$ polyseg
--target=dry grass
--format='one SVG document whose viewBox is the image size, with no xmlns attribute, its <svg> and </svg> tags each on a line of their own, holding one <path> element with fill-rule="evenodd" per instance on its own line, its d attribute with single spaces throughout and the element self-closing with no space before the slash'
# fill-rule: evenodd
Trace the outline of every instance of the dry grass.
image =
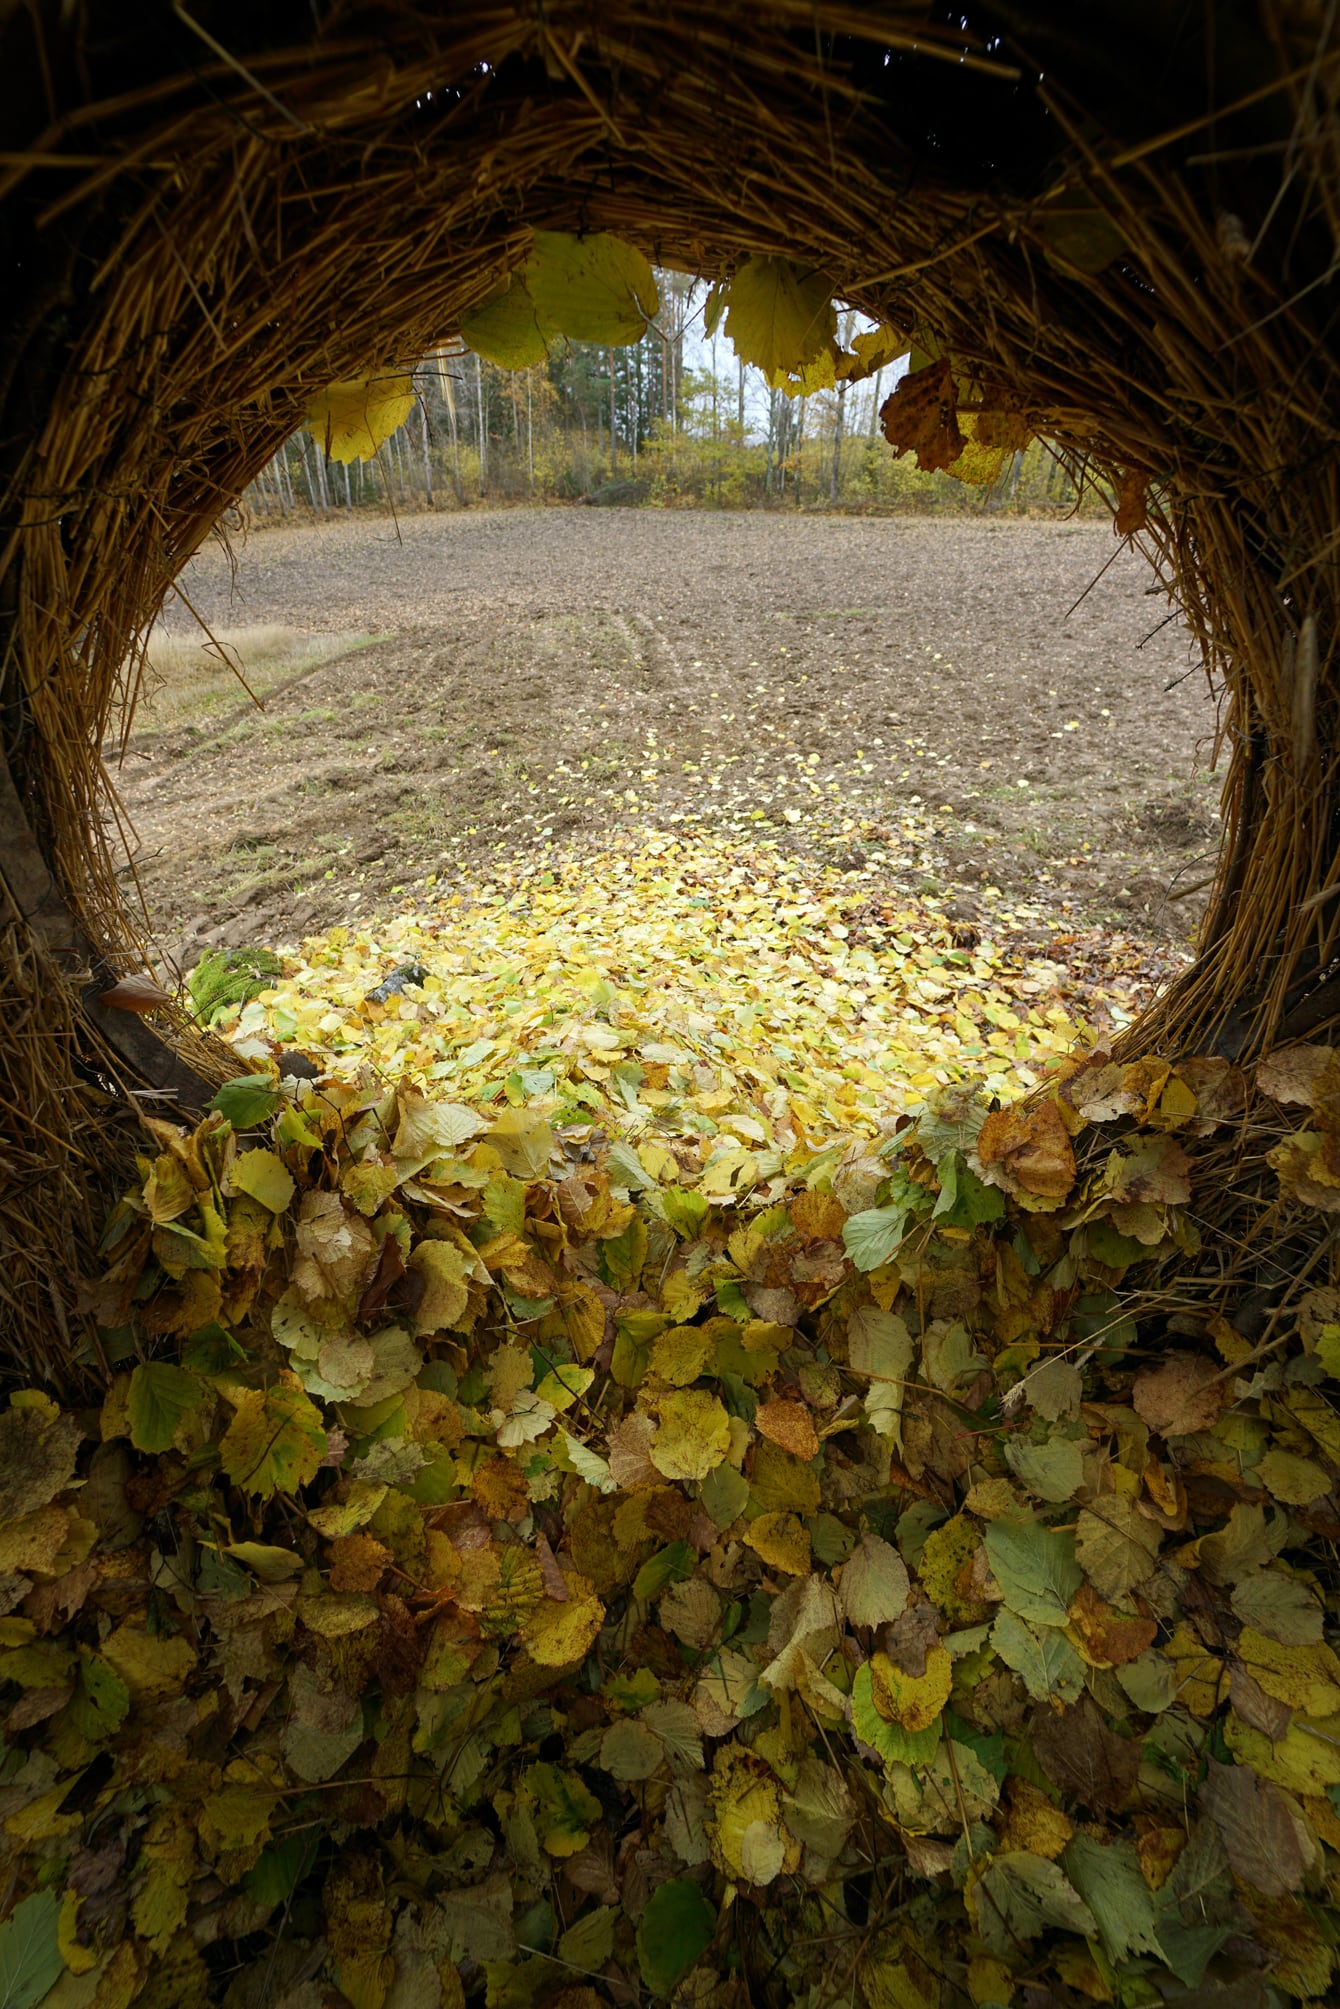
<svg viewBox="0 0 1340 2009">
<path fill-rule="evenodd" d="M 144 655 L 144 681 L 135 720 L 136 733 L 155 732 L 204 719 L 270 693 L 368 638 L 308 631 L 273 623 L 186 633 L 159 625 L 152 629 Z"/>
</svg>

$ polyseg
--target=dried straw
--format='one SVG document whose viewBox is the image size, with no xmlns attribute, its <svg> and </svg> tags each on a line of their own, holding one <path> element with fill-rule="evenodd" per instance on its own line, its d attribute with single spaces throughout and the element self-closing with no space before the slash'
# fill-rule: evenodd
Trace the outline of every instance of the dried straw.
<svg viewBox="0 0 1340 2009">
<path fill-rule="evenodd" d="M 1283 1027 L 1323 1027 L 1336 1013 L 1337 610 L 1340 550 L 1333 285 L 1340 231 L 1339 50 L 1333 16 L 1283 0 L 1218 15 L 1219 48 L 1164 41 L 1161 9 L 1134 9 L 1109 45 L 1052 44 L 1049 6 L 1012 7 L 1010 44 L 997 50 L 902 0 L 853 7 L 830 0 L 504 0 L 326 9 L 272 8 L 239 19 L 200 3 L 155 37 L 82 43 L 84 15 L 10 9 L 0 30 L 13 130 L 0 133 L 7 267 L 27 275 L 8 302 L 0 436 L 0 750 L 15 786 L 4 837 L 6 1034 L 0 1065 L 0 1152 L 12 1170 L 1 1316 L 11 1362 L 67 1377 L 94 1354 L 70 1307 L 105 1190 L 120 1174 L 101 1094 L 183 1078 L 80 999 L 92 976 L 143 965 L 147 924 L 124 909 L 104 834 L 113 796 L 98 750 L 134 709 L 137 659 L 174 575 L 296 423 L 310 386 L 427 354 L 524 253 L 531 225 L 617 231 L 669 265 L 717 273 L 748 252 L 775 252 L 821 265 L 853 306 L 933 333 L 1077 467 L 1114 480 L 1136 468 L 1154 484 L 1144 545 L 1186 616 L 1225 705 L 1228 837 L 1199 964 L 1127 1039 L 1127 1049 L 1259 1048 Z M 1067 262 L 1054 231 L 1059 191 L 1103 214 L 1125 248 L 1096 273 Z M 206 1085 L 225 1063 L 181 1021 L 164 1029 Z M 35 913 L 31 867 L 29 833 L 51 880 Z"/>
</svg>

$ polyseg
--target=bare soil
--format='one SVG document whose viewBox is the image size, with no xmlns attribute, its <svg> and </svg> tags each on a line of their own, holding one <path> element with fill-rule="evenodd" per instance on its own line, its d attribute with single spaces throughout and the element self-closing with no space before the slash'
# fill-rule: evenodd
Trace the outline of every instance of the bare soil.
<svg viewBox="0 0 1340 2009">
<path fill-rule="evenodd" d="M 161 945 L 188 961 L 210 943 L 279 942 L 396 906 L 426 880 L 487 877 L 491 858 L 595 847 L 644 825 L 760 834 L 889 890 L 918 892 L 967 923 L 1003 904 L 1044 933 L 1106 925 L 1172 952 L 1195 927 L 1218 840 L 1214 699 L 1146 565 L 1094 524 L 687 513 L 576 508 L 370 519 L 255 533 L 232 555 L 212 546 L 187 568 L 186 593 L 212 627 L 273 622 L 351 645 L 252 703 L 183 724 L 179 689 L 166 728 L 145 705 L 119 758 L 119 783 L 138 838 L 133 864 Z"/>
</svg>

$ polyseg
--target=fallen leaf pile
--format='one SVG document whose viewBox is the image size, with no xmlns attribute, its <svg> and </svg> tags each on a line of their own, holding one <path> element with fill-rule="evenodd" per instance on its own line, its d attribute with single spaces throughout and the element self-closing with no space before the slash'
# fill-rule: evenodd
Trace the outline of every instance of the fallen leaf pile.
<svg viewBox="0 0 1340 2009">
<path fill-rule="evenodd" d="M 1340 1848 L 1340 1685 L 1333 1544 L 1340 1535 L 1340 1293 L 1307 1274 L 1258 1344 L 1237 1307 L 1177 1288 L 1193 1272 L 1215 1156 L 1248 1123 L 1275 1136 L 1280 1232 L 1322 1226 L 1340 1188 L 1340 1054 L 1312 1047 L 1274 1057 L 1255 1080 L 1223 1060 L 1075 1065 L 1035 1098 L 1001 1109 L 968 1087 L 939 1088 L 895 1129 L 734 1195 L 696 1155 L 505 1095 L 483 1107 L 372 1073 L 282 1085 L 271 1069 L 229 1083 L 194 1133 L 151 1119 L 138 1179 L 107 1225 L 104 1274 L 86 1285 L 114 1370 L 102 1408 L 67 1413 L 33 1389 L 0 1414 L 0 1567 L 6 1748 L 0 1802 L 11 1905 L 0 1939 L 10 2009 L 157 2004 L 584 2009 L 645 1999 L 943 2009 L 959 2004 L 1147 2003 L 1249 1976 L 1262 2004 L 1333 2000 Z M 1161 1283 L 1160 1316 L 1131 1317 Z"/>
<path fill-rule="evenodd" d="M 376 929 L 338 928 L 285 960 L 285 975 L 243 1010 L 230 1035 L 243 1059 L 265 1059 L 274 1040 L 323 1058 L 342 1071 L 367 1061 L 386 1079 L 408 1076 L 462 1100 L 537 1104 L 559 1125 L 598 1121 L 613 1134 L 661 1144 L 708 1193 L 730 1194 L 790 1176 L 821 1148 L 843 1150 L 855 1135 L 874 1137 L 933 1090 L 972 1076 L 988 1093 L 1016 1097 L 1075 1047 L 1080 1021 L 1123 1024 L 1152 989 L 1143 962 L 1116 943 L 1064 935 L 1045 951 L 1024 938 L 1024 919 L 1002 911 L 980 934 L 920 905 L 757 843 L 643 836 L 636 845 L 535 872 L 519 866 L 434 908 L 425 904 Z M 380 1002 L 367 996 L 394 966 L 419 968 L 426 980 Z"/>
</svg>

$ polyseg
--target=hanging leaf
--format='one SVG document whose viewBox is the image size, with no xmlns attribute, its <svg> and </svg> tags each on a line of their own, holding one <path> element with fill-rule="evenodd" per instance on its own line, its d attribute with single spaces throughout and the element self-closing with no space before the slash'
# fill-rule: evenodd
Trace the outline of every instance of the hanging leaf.
<svg viewBox="0 0 1340 2009">
<path fill-rule="evenodd" d="M 837 375 L 851 383 L 862 381 L 872 376 L 909 350 L 909 338 L 889 323 L 881 323 L 875 329 L 859 333 L 853 338 L 850 351 L 840 352 Z"/>
<path fill-rule="evenodd" d="M 626 345 L 639 341 L 659 309 L 659 293 L 652 268 L 643 254 L 607 232 L 581 237 L 568 233 L 536 230 L 533 254 L 523 273 L 540 327 L 551 327 L 572 340 L 603 345 Z"/>
<path fill-rule="evenodd" d="M 1089 275 L 1100 273 L 1116 259 L 1129 251 L 1126 237 L 1111 216 L 1083 189 L 1066 189 L 1050 200 L 1039 216 L 1039 224 L 1049 263 L 1061 270 L 1068 266 Z"/>
<path fill-rule="evenodd" d="M 508 285 L 462 319 L 459 332 L 467 347 L 489 362 L 508 370 L 524 370 L 545 360 L 550 341 L 558 331 L 553 327 L 542 327 L 524 270 L 513 273 Z"/>
<path fill-rule="evenodd" d="M 884 436 L 901 457 L 905 452 L 914 451 L 918 469 L 923 472 L 947 471 L 964 452 L 967 444 L 956 419 L 957 394 L 948 357 L 904 377 L 880 409 L 879 417 Z"/>
<path fill-rule="evenodd" d="M 371 459 L 383 443 L 407 420 L 414 404 L 412 377 L 406 374 L 386 374 L 336 382 L 309 397 L 304 418 L 305 427 L 329 460 L 343 463 Z"/>
<path fill-rule="evenodd" d="M 758 366 L 770 383 L 778 384 L 801 371 L 832 346 L 837 331 L 832 282 L 826 272 L 777 257 L 750 257 L 742 264 L 725 288 L 727 307 L 725 330 L 741 362 Z"/>
</svg>

